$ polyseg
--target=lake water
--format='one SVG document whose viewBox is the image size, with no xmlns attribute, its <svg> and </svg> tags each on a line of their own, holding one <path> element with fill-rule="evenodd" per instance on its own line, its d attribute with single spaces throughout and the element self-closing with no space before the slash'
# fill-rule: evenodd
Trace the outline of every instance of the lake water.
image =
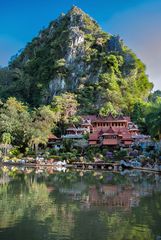
<svg viewBox="0 0 161 240">
<path fill-rule="evenodd" d="M 10 169 L 3 167 L 0 171 L 0 240 L 97 240 L 149 240 L 153 239 L 157 240 L 161 240 L 161 176 L 149 173 L 133 172 L 114 173 L 100 172 L 83 172 L 79 171 L 55 172 L 51 169 L 39 170 L 25 169 L 18 169 L 14 168 Z"/>
</svg>

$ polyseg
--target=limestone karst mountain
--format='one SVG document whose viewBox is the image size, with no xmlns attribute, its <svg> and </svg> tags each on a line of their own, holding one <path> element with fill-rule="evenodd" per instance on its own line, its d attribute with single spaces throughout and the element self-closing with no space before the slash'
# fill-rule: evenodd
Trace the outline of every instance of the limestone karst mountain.
<svg viewBox="0 0 161 240">
<path fill-rule="evenodd" d="M 12 74 L 10 85 L 7 90 L 8 95 L 14 95 L 20 99 L 22 99 L 35 106 L 44 103 L 50 102 L 54 95 L 58 95 L 62 92 L 72 92 L 76 93 L 81 107 L 86 112 L 94 112 L 108 104 L 112 105 L 117 109 L 122 109 L 129 112 L 136 100 L 146 98 L 152 87 L 145 72 L 145 66 L 136 56 L 124 43 L 119 36 L 114 36 L 104 32 L 94 20 L 80 9 L 76 7 L 73 7 L 67 14 L 63 14 L 57 19 L 51 22 L 47 28 L 40 31 L 39 35 L 32 40 L 24 49 L 21 53 L 12 60 L 9 67 Z"/>
</svg>

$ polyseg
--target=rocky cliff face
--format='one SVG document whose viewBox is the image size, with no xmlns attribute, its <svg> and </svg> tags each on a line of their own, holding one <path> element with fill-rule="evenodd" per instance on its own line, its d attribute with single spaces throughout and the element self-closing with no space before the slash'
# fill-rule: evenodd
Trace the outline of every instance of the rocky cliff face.
<svg viewBox="0 0 161 240">
<path fill-rule="evenodd" d="M 122 40 L 117 36 L 113 36 L 107 33 L 103 32 L 96 22 L 81 10 L 74 6 L 67 14 L 63 14 L 56 20 L 50 23 L 48 28 L 41 31 L 40 34 L 29 43 L 19 56 L 14 59 L 9 67 L 12 69 L 18 69 L 23 72 L 25 79 L 21 82 L 28 82 L 27 88 L 28 96 L 25 100 L 34 105 L 43 102 L 49 102 L 54 96 L 66 91 L 76 92 L 79 96 L 79 100 L 82 97 L 88 100 L 88 96 L 93 91 L 91 96 L 97 96 L 98 103 L 91 102 L 91 108 L 101 106 L 108 101 L 114 102 L 117 100 L 112 98 L 112 94 L 117 94 L 120 98 L 124 97 L 129 86 L 135 86 L 144 83 L 144 89 L 143 98 L 151 87 L 145 74 L 145 67 L 141 62 L 124 44 Z M 134 93 L 135 89 L 131 93 L 128 89 L 128 97 L 139 92 Z M 20 81 L 16 77 L 13 81 Z M 83 94 L 87 91 L 87 95 Z"/>
<path fill-rule="evenodd" d="M 52 79 L 49 83 L 50 88 L 50 96 L 56 95 L 62 91 L 75 91 L 82 83 L 87 82 L 98 81 L 98 74 L 92 73 L 91 68 L 91 64 L 87 64 L 84 59 L 86 55 L 86 35 L 89 34 L 99 34 L 101 30 L 92 19 L 79 9 L 75 7 L 70 11 L 67 15 L 63 16 L 66 21 L 66 29 L 68 36 L 66 40 L 66 50 L 64 55 L 62 56 L 64 60 L 64 67 L 68 70 L 68 74 L 64 77 L 59 74 Z M 88 22 L 96 28 L 96 33 L 92 29 L 88 28 Z M 61 20 L 60 23 L 61 26 Z"/>
</svg>

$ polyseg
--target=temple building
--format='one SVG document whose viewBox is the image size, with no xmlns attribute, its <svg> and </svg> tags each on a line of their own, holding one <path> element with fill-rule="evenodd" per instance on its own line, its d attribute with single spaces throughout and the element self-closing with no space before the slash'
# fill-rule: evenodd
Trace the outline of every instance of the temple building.
<svg viewBox="0 0 161 240">
<path fill-rule="evenodd" d="M 84 126 L 83 124 L 79 127 L 77 127 L 73 124 L 69 126 L 66 130 L 66 134 L 64 135 L 62 135 L 62 139 L 71 139 L 75 140 L 77 139 L 81 139 L 85 136 L 84 135 L 90 132 L 90 129 Z"/>
<path fill-rule="evenodd" d="M 61 136 L 61 139 L 71 139 L 76 140 L 83 139 L 84 135 L 88 135 L 88 144 L 92 146 L 108 146 L 115 147 L 119 146 L 124 147 L 129 147 L 135 140 L 140 134 L 140 132 L 137 126 L 131 121 L 130 117 L 124 116 L 119 116 L 115 117 L 111 114 L 107 115 L 109 116 L 103 117 L 102 117 L 98 115 L 92 115 L 82 116 L 82 119 L 79 125 L 80 126 L 71 125 L 67 128 L 66 133 L 66 134 Z M 57 142 L 60 139 L 53 139 L 53 137 L 49 139 L 53 142 L 53 140 Z"/>
<path fill-rule="evenodd" d="M 50 148 L 55 148 L 57 150 L 61 148 L 61 138 L 56 137 L 55 135 L 51 133 L 48 137 L 48 142 L 47 147 Z"/>
<path fill-rule="evenodd" d="M 131 145 L 133 142 L 133 136 L 139 134 L 139 130 L 137 126 L 133 123 L 132 123 L 130 118 L 125 116 L 123 116 L 113 117 L 110 113 L 107 117 L 95 116 L 84 116 L 83 119 L 83 123 L 84 125 L 87 121 L 88 123 L 88 128 L 90 128 L 89 141 L 89 145 L 110 146 L 123 146 L 127 147 Z"/>
</svg>

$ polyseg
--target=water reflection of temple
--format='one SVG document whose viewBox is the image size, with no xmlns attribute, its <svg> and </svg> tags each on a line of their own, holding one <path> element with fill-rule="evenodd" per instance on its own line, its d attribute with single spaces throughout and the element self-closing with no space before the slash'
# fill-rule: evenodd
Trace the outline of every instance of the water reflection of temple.
<svg viewBox="0 0 161 240">
<path fill-rule="evenodd" d="M 120 207 L 128 210 L 129 209 L 134 206 L 138 206 L 139 204 L 139 195 L 137 191 L 132 187 L 123 187 L 115 185 L 104 185 L 99 188 L 99 189 L 94 186 L 92 186 L 89 190 L 89 195 L 87 199 L 87 203 L 91 205 L 105 205 L 109 207 L 110 208 L 116 207 Z"/>
<path fill-rule="evenodd" d="M 87 208 L 99 206 L 103 206 L 107 208 L 113 210 L 111 209 L 119 208 L 127 211 L 131 209 L 132 207 L 136 207 L 139 206 L 140 200 L 143 197 L 152 195 L 154 191 L 161 191 L 161 187 L 156 189 L 154 189 L 154 185 L 150 183 L 135 184 L 123 185 L 113 185 L 111 184 L 107 185 L 103 184 L 98 186 L 94 185 L 93 185 L 88 188 L 85 184 L 81 183 L 82 184 L 78 183 L 69 188 L 60 188 L 59 191 L 67 196 L 74 201 L 77 200 L 82 202 L 82 206 L 86 207 Z"/>
<path fill-rule="evenodd" d="M 73 200 L 78 200 L 82 202 L 85 207 L 99 206 L 102 205 L 112 209 L 117 207 L 122 208 L 125 210 L 129 210 L 131 207 L 139 205 L 140 197 L 139 191 L 135 190 L 132 186 L 128 186 L 110 185 L 99 185 L 101 186 L 97 187 L 94 185 L 89 188 L 88 191 L 85 191 L 85 185 L 80 184 L 77 184 L 77 188 L 75 184 L 75 186 L 71 188 L 67 189 L 63 188 L 59 189 L 60 192 L 67 195 Z"/>
<path fill-rule="evenodd" d="M 23 168 L 23 172 L 22 169 L 17 170 L 17 174 L 22 173 L 22 172 L 30 176 L 30 172 L 32 180 L 33 176 L 32 172 L 34 172 L 34 181 L 38 181 L 40 177 L 40 181 L 45 178 L 47 180 L 49 176 L 49 181 L 47 181 L 46 185 L 48 193 L 52 195 L 56 194 L 58 192 L 68 199 L 73 201 L 77 201 L 81 202 L 81 206 L 88 208 L 92 207 L 103 206 L 109 209 L 113 209 L 118 208 L 129 211 L 133 206 L 138 206 L 141 198 L 146 197 L 151 195 L 155 192 L 161 192 L 161 177 L 157 174 L 150 173 L 150 174 L 130 171 L 127 176 L 120 176 L 119 180 L 118 177 L 115 179 L 116 174 L 104 174 L 104 178 L 100 180 L 100 174 L 95 172 L 92 176 L 87 172 L 84 173 L 84 175 L 80 174 L 78 179 L 77 173 L 61 173 L 60 175 L 54 169 L 48 168 L 43 169 L 39 168 L 34 170 L 32 169 Z M 0 184 L 5 184 L 12 181 L 13 179 L 10 174 L 9 178 L 8 172 L 2 172 L 0 179 Z M 118 181 L 122 180 L 121 183 Z M 95 180 L 98 178 L 98 181 Z M 95 182 L 94 184 L 93 179 Z"/>
</svg>

